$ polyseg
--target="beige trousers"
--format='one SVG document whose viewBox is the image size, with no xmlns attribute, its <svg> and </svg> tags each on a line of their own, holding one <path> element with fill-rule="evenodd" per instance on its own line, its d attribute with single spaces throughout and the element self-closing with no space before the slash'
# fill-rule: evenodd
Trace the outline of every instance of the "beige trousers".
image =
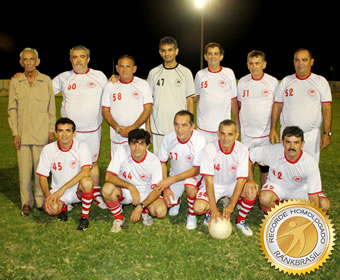
<svg viewBox="0 0 340 280">
<path fill-rule="evenodd" d="M 35 173 L 38 165 L 39 160 L 43 145 L 21 145 L 20 149 L 17 152 L 18 161 L 19 177 L 20 190 L 21 200 L 22 205 L 29 205 L 32 209 L 35 199 L 36 207 L 38 208 L 42 207 L 44 202 L 44 195 L 41 189 L 39 181 L 40 176 Z M 33 195 L 32 188 L 32 172 L 34 175 L 34 193 Z"/>
</svg>

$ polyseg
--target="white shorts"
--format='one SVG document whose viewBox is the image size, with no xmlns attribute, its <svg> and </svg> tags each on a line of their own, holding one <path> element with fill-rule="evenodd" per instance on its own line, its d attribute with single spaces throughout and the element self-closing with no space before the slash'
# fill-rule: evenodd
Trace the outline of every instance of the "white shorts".
<svg viewBox="0 0 340 280">
<path fill-rule="evenodd" d="M 81 202 L 81 198 L 78 192 L 78 184 L 71 188 L 67 189 L 61 197 L 60 200 L 67 205 L 69 205 L 73 203 L 79 203 Z M 56 189 L 52 189 L 50 190 L 51 194 L 52 194 L 58 190 Z"/>
<path fill-rule="evenodd" d="M 208 143 L 218 140 L 218 136 L 217 133 L 213 132 L 209 132 L 201 129 L 197 127 L 197 130 L 205 137 L 206 141 L 206 143 Z"/>
<path fill-rule="evenodd" d="M 111 141 L 110 157 L 112 159 L 116 149 L 119 147 L 123 147 L 124 148 L 128 151 L 129 151 L 129 145 L 127 141 L 122 143 L 115 143 Z"/>
<path fill-rule="evenodd" d="M 172 206 L 176 205 L 180 203 L 180 199 L 185 189 L 184 185 L 189 185 L 193 186 L 197 189 L 199 189 L 201 185 L 201 183 L 204 177 L 200 175 L 194 177 L 192 177 L 176 183 L 170 186 L 170 188 L 173 192 L 175 196 L 175 198 L 174 200 L 171 196 L 170 199 L 170 206 Z"/>
<path fill-rule="evenodd" d="M 96 131 L 86 132 L 77 132 L 76 136 L 75 138 L 81 142 L 85 142 L 88 145 L 90 153 L 91 153 L 92 163 L 96 163 L 98 160 L 100 151 L 101 137 L 101 125 Z"/>
<path fill-rule="evenodd" d="M 254 137 L 250 137 L 245 135 L 241 135 L 241 142 L 247 146 L 248 148 L 249 149 L 257 147 L 261 147 L 271 145 L 270 141 L 269 140 L 269 136 L 256 138 Z"/>
<path fill-rule="evenodd" d="M 308 194 L 305 189 L 300 190 L 296 190 L 292 192 L 291 190 L 287 190 L 274 183 L 267 181 L 262 188 L 261 191 L 270 191 L 274 193 L 277 197 L 279 201 L 291 199 L 295 199 L 308 200 Z M 319 197 L 328 198 L 322 193 L 323 192 L 319 193 Z"/>
<path fill-rule="evenodd" d="M 120 203 L 125 205 L 128 204 L 132 204 L 132 198 L 131 193 L 128 189 L 122 188 L 121 189 L 121 193 L 122 195 L 120 199 L 119 198 Z M 140 200 L 139 203 L 140 203 L 145 200 L 152 191 L 150 188 L 145 189 L 147 190 L 141 192 L 139 191 L 140 196 Z"/>
<path fill-rule="evenodd" d="M 216 203 L 220 198 L 225 197 L 232 197 L 236 184 L 231 185 L 227 186 L 214 185 L 214 191 Z M 206 191 L 206 187 L 204 185 L 198 192 L 196 196 L 196 200 L 203 200 L 209 203 L 209 202 Z"/>
<path fill-rule="evenodd" d="M 157 155 L 159 147 L 160 147 L 162 140 L 164 136 L 155 134 L 152 134 L 152 141 L 153 149 L 153 153 Z"/>
</svg>

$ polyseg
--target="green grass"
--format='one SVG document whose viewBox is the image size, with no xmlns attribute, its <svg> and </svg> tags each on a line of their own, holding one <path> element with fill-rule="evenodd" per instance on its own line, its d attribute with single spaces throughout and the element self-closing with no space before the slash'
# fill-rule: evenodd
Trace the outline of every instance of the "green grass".
<svg viewBox="0 0 340 280">
<path fill-rule="evenodd" d="M 167 217 L 161 220 L 155 219 L 152 227 L 145 227 L 141 223 L 133 224 L 128 222 L 120 234 L 109 233 L 113 219 L 108 210 L 101 210 L 95 204 L 91 209 L 89 230 L 80 233 L 76 229 L 81 210 L 79 205 L 70 212 L 68 222 L 60 222 L 35 209 L 30 217 L 20 217 L 20 202 L 17 172 L 17 159 L 7 121 L 7 97 L 0 97 L 0 129 L 1 133 L 0 190 L 0 279 L 290 279 L 299 277 L 286 274 L 271 267 L 262 254 L 258 242 L 258 231 L 262 222 L 263 214 L 256 205 L 247 220 L 255 235 L 248 238 L 235 229 L 229 239 L 222 241 L 212 239 L 203 223 L 203 217 L 199 217 L 199 224 L 197 230 L 189 231 L 185 228 L 187 208 L 186 201 L 182 199 L 182 208 L 178 217 Z M 320 165 L 325 193 L 331 198 L 332 208 L 329 214 L 337 233 L 340 229 L 339 217 L 340 213 L 340 182 L 338 173 L 340 169 L 340 146 L 339 142 L 340 128 L 340 100 L 334 99 L 334 120 L 332 142 L 331 146 L 322 152 Z M 339 247 L 337 244 L 330 259 L 318 270 L 308 275 L 308 279 L 339 279 Z M 108 126 L 104 123 L 101 154 L 99 164 L 103 176 L 109 162 L 109 139 Z M 124 209 L 124 216 L 128 218 L 133 208 L 127 205 Z M 57 97 L 58 113 L 60 107 L 61 97 Z M 232 218 L 233 222 L 238 214 L 234 213 Z"/>
</svg>

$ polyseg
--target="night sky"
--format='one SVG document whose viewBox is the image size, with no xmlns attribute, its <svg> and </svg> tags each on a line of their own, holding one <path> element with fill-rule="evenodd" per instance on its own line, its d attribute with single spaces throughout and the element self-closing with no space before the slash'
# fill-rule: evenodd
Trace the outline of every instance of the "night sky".
<svg viewBox="0 0 340 280">
<path fill-rule="evenodd" d="M 194 0 L 127 0 L 106 2 L 93 1 L 89 3 L 73 1 L 64 6 L 58 1 L 45 2 L 44 6 L 18 4 L 2 10 L 0 38 L 0 78 L 5 79 L 22 70 L 18 62 L 20 51 L 25 47 L 37 48 L 41 59 L 41 64 L 38 69 L 52 78 L 63 71 L 70 70 L 69 49 L 75 45 L 82 44 L 91 49 L 90 67 L 102 71 L 109 77 L 113 70 L 113 64 L 121 55 L 128 54 L 134 56 L 138 68 L 135 75 L 146 78 L 149 70 L 162 62 L 158 52 L 158 43 L 160 38 L 169 35 L 177 39 L 180 51 L 177 61 L 193 70 L 193 76 L 200 68 L 200 33 L 201 13 L 194 5 Z M 340 75 L 339 40 L 339 16 L 336 12 L 335 1 L 321 1 L 314 4 L 310 1 L 302 0 L 209 0 L 204 10 L 204 44 L 213 41 L 220 43 L 226 51 L 222 65 L 233 69 L 237 79 L 247 74 L 246 59 L 247 53 L 255 48 L 266 52 L 268 62 L 266 72 L 280 79 L 287 75 L 294 73 L 293 60 L 293 52 L 298 48 L 303 47 L 310 48 L 316 60 L 312 70 L 330 80 L 340 80 Z"/>
</svg>

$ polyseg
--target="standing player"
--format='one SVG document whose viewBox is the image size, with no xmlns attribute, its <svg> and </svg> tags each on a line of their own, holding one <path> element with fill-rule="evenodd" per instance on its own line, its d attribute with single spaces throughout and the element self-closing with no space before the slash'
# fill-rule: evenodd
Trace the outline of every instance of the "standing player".
<svg viewBox="0 0 340 280">
<path fill-rule="evenodd" d="M 200 173 L 205 176 L 203 187 L 198 191 L 194 205 L 195 214 L 200 215 L 206 213 L 205 225 L 209 220 L 213 220 L 221 217 L 221 214 L 216 204 L 219 199 L 223 197 L 230 198 L 229 202 L 223 209 L 223 217 L 229 220 L 237 203 L 240 203 L 241 207 L 236 222 L 236 227 L 241 230 L 243 234 L 250 236 L 254 233 L 247 225 L 245 220 L 256 201 L 257 190 L 257 186 L 253 185 L 249 187 L 243 187 L 248 177 L 248 159 L 249 155 L 247 147 L 236 140 L 239 135 L 237 128 L 236 122 L 229 120 L 225 120 L 220 123 L 218 131 L 218 140 L 207 144 L 202 155 L 201 166 Z"/>
<path fill-rule="evenodd" d="M 193 206 L 198 189 L 201 183 L 202 177 L 199 175 L 200 171 L 200 164 L 201 154 L 206 142 L 204 136 L 194 129 L 194 115 L 188 111 L 182 110 L 175 115 L 174 122 L 174 131 L 164 137 L 158 152 L 158 155 L 161 162 L 163 174 L 163 180 L 159 182 L 158 186 L 164 191 L 163 195 L 168 207 L 171 207 L 169 211 L 169 216 L 174 216 L 178 214 L 180 206 L 180 199 L 184 191 L 186 192 L 189 211 L 187 219 L 187 223 L 186 227 L 189 229 L 195 229 L 197 226 L 197 221 Z M 170 158 L 170 173 L 168 177 L 167 173 L 167 162 Z"/>
<path fill-rule="evenodd" d="M 332 97 L 329 85 L 327 81 L 324 77 L 315 74 L 311 72 L 312 65 L 314 64 L 314 60 L 310 51 L 306 49 L 298 49 L 294 54 L 294 64 L 296 73 L 285 77 L 281 82 L 275 94 L 271 123 L 270 140 L 272 144 L 279 141 L 276 129 L 280 116 L 281 131 L 281 135 L 284 128 L 288 126 L 299 126 L 304 132 L 305 143 L 304 150 L 311 154 L 319 163 L 320 151 L 320 147 L 325 148 L 330 144 L 332 115 Z M 323 129 L 324 131 L 320 141 L 320 129 L 323 119 Z"/>
<path fill-rule="evenodd" d="M 111 155 L 113 156 L 117 145 L 123 144 L 127 145 L 128 141 L 128 133 L 132 130 L 140 127 L 145 128 L 144 124 L 151 114 L 153 101 L 149 85 L 146 81 L 133 75 L 137 69 L 134 58 L 130 56 L 125 55 L 119 58 L 116 69 L 120 77 L 118 82 L 114 83 L 109 83 L 105 86 L 102 102 L 102 109 L 104 118 L 110 126 L 111 148 Z"/>
<path fill-rule="evenodd" d="M 173 120 L 175 115 L 178 111 L 186 109 L 192 113 L 194 113 L 193 95 L 195 95 L 195 91 L 192 73 L 189 69 L 178 63 L 177 64 L 176 57 L 179 52 L 177 41 L 171 37 L 165 37 L 160 40 L 159 47 L 159 53 L 164 62 L 150 71 L 147 80 L 151 88 L 154 104 L 152 114 L 147 124 L 147 128 L 152 134 L 153 151 L 156 155 L 163 137 L 163 136 L 173 131 Z"/>
<path fill-rule="evenodd" d="M 270 145 L 269 136 L 270 131 L 271 115 L 275 90 L 278 84 L 277 79 L 263 72 L 266 67 L 267 62 L 266 61 L 265 55 L 262 51 L 254 50 L 247 55 L 247 63 L 250 73 L 239 80 L 237 88 L 237 97 L 240 109 L 239 116 L 241 127 L 241 141 L 249 148 L 260 146 Z M 265 166 L 259 165 L 261 173 L 261 187 L 265 183 L 268 173 L 269 167 Z"/>
<path fill-rule="evenodd" d="M 154 223 L 150 214 L 158 218 L 162 218 L 166 216 L 167 208 L 164 200 L 160 198 L 161 190 L 155 185 L 162 179 L 162 172 L 159 159 L 152 153 L 148 151 L 150 140 L 150 134 L 143 129 L 136 129 L 129 132 L 128 137 L 128 143 L 129 147 L 123 146 L 118 147 L 115 154 L 110 163 L 106 175 L 106 182 L 103 186 L 103 197 L 109 209 L 115 218 L 111 232 L 119 232 L 125 221 L 122 213 L 121 204 L 132 204 L 136 206 L 131 215 L 130 220 L 137 223 L 142 215 L 143 225 L 150 226 Z"/>
<path fill-rule="evenodd" d="M 57 215 L 60 220 L 67 221 L 67 206 L 75 203 L 82 202 L 82 211 L 77 229 L 81 231 L 88 229 L 88 216 L 93 197 L 93 184 L 90 176 L 90 172 L 92 164 L 91 157 L 87 144 L 79 141 L 75 139 L 76 131 L 76 127 L 74 122 L 67 118 L 62 118 L 57 121 L 55 126 L 56 130 L 57 141 L 49 144 L 43 148 L 36 173 L 40 176 L 40 182 L 42 190 L 46 198 L 44 205 L 44 209 L 48 215 Z M 49 189 L 48 178 L 51 171 L 52 175 L 51 189 Z"/>
<path fill-rule="evenodd" d="M 60 74 L 53 79 L 53 86 L 55 94 L 62 92 L 63 98 L 61 109 L 61 116 L 70 118 L 76 123 L 77 129 L 76 139 L 87 143 L 91 153 L 93 166 L 91 170 L 91 175 L 94 185 L 94 198 L 99 207 L 106 208 L 105 204 L 100 194 L 100 171 L 97 163 L 100 150 L 102 117 L 101 106 L 101 101 L 103 90 L 107 82 L 106 76 L 100 71 L 88 68 L 88 64 L 90 60 L 90 50 L 83 46 L 76 46 L 70 50 L 70 58 L 73 70 L 64 72 Z"/>
<path fill-rule="evenodd" d="M 268 178 L 260 193 L 259 197 L 260 205 L 263 211 L 267 212 L 281 200 L 296 199 L 308 200 L 327 212 L 330 208 L 330 201 L 322 192 L 320 173 L 318 165 L 313 157 L 302 149 L 304 145 L 304 133 L 298 126 L 291 126 L 284 129 L 282 135 L 282 144 L 278 144 L 271 146 L 253 148 L 250 152 L 250 164 L 257 162 L 266 164 L 270 166 Z M 249 171 L 249 183 L 255 185 L 251 168 Z"/>
<path fill-rule="evenodd" d="M 230 68 L 225 68 L 220 65 L 224 55 L 224 50 L 220 44 L 212 42 L 206 45 L 204 57 L 208 64 L 208 67 L 198 72 L 195 78 L 195 84 L 196 94 L 199 99 L 197 107 L 197 127 L 207 139 L 207 142 L 217 140 L 217 132 L 219 123 L 225 119 L 230 119 L 232 111 L 236 122 L 239 128 L 237 94 L 236 81 L 234 73 Z"/>
</svg>

